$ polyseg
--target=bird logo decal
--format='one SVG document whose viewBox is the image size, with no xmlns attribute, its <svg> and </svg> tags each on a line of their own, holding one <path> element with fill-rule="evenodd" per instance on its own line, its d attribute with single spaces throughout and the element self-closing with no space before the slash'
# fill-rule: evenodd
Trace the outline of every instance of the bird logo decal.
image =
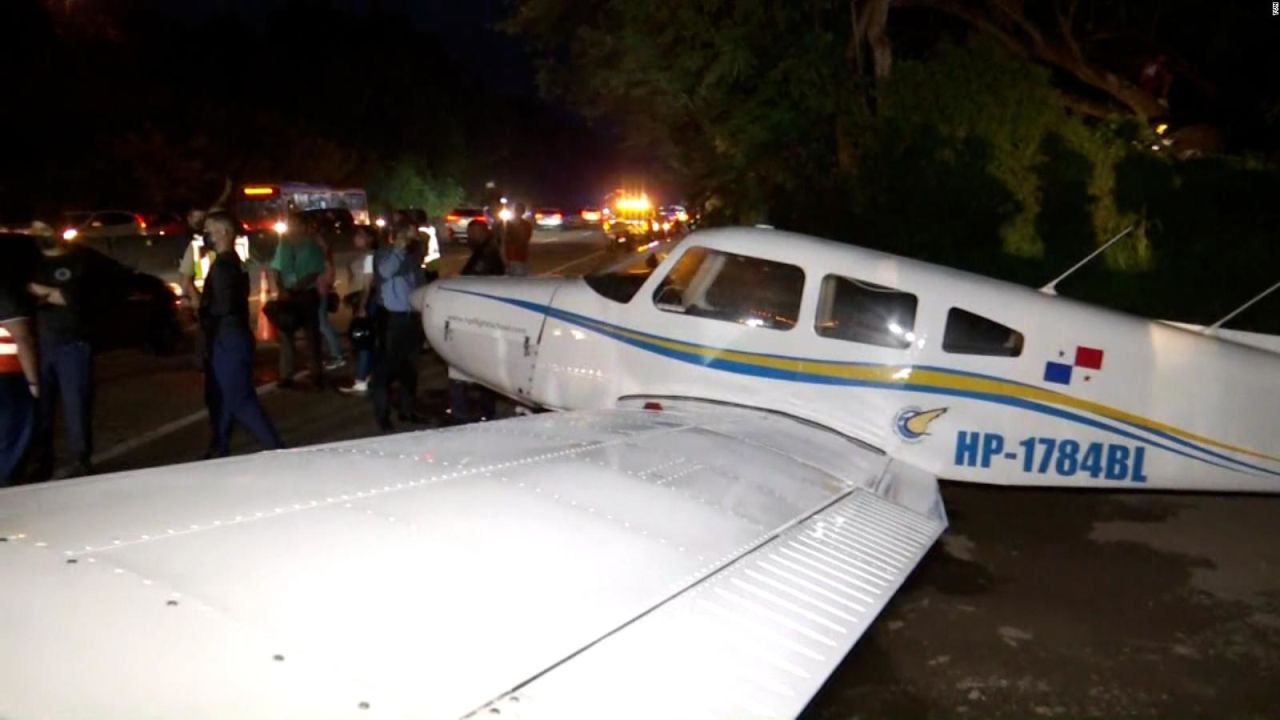
<svg viewBox="0 0 1280 720">
<path fill-rule="evenodd" d="M 915 442 L 920 440 L 925 436 L 929 434 L 928 429 L 931 423 L 946 413 L 948 409 L 946 407 L 924 410 L 918 407 L 909 407 L 901 410 L 896 416 L 894 422 L 894 428 L 898 435 L 909 442 Z"/>
</svg>

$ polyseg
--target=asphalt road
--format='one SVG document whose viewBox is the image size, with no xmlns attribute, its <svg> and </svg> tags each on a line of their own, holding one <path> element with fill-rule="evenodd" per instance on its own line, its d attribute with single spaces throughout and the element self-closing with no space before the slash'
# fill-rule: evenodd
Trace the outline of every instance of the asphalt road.
<svg viewBox="0 0 1280 720">
<path fill-rule="evenodd" d="M 804 715 L 812 720 L 843 718 L 1211 717 L 1262 718 L 1280 715 L 1280 499 L 1267 497 L 1024 490 L 946 484 L 943 491 L 952 526 L 867 635 L 858 644 Z M 208 430 L 201 413 L 201 382 L 188 355 L 160 359 L 121 351 L 99 358 L 100 387 L 96 421 L 101 472 L 195 461 L 207 446 Z M 375 429 L 367 400 L 331 392 L 273 391 L 269 385 L 262 398 L 288 444 L 300 445 L 372 435 Z M 607 262 L 602 239 L 589 233 L 539 233 L 533 250 L 534 272 L 582 273 Z M 445 369 L 430 353 L 422 362 L 422 411 L 439 412 L 444 405 Z M 257 369 L 263 384 L 274 380 L 274 347 L 261 347 Z M 446 248 L 445 274 L 460 266 L 464 256 L 459 248 Z M 241 432 L 233 447 L 238 453 L 257 449 Z"/>
</svg>

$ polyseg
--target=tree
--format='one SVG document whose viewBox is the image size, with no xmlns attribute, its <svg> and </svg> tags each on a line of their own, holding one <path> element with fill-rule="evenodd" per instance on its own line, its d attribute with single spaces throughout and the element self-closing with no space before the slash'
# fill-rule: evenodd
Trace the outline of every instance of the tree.
<svg viewBox="0 0 1280 720">
<path fill-rule="evenodd" d="M 546 57 L 539 76 L 544 90 L 599 121 L 620 125 L 629 145 L 669 166 L 691 199 L 715 202 L 727 219 L 749 222 L 765 219 L 774 200 L 805 192 L 813 177 L 829 177 L 840 171 L 841 145 L 853 146 L 864 107 L 855 76 L 859 42 L 851 42 L 853 5 L 820 0 L 714 2 L 599 0 L 521 0 L 506 27 L 526 38 Z"/>
<path fill-rule="evenodd" d="M 414 161 L 403 159 L 392 164 L 381 166 L 368 185 L 374 202 L 391 210 L 409 208 L 419 208 L 425 210 L 430 217 L 441 217 L 462 202 L 463 196 L 462 188 L 451 179 L 422 172 Z"/>
</svg>

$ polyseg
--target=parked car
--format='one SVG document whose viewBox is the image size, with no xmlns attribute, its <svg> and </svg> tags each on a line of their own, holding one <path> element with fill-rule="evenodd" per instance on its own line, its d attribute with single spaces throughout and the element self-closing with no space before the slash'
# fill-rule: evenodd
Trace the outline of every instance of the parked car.
<svg viewBox="0 0 1280 720">
<path fill-rule="evenodd" d="M 446 229 L 449 240 L 458 241 L 465 241 L 467 237 L 467 226 L 474 220 L 479 220 L 490 224 L 490 220 L 484 209 L 476 207 L 459 207 L 450 212 L 446 217 Z"/>
<path fill-rule="evenodd" d="M 117 288 L 106 301 L 110 310 L 103 316 L 107 319 L 95 334 L 97 346 L 101 349 L 128 347 L 138 347 L 159 355 L 172 354 L 182 336 L 175 294 L 165 281 L 156 276 L 140 272 L 130 272 L 122 287 Z"/>
<path fill-rule="evenodd" d="M 579 209 L 576 213 L 572 213 L 565 215 L 563 223 L 564 227 L 577 228 L 597 228 L 601 227 L 604 215 L 600 207 L 585 207 Z"/>
<path fill-rule="evenodd" d="M 109 238 L 146 235 L 148 225 L 144 217 L 137 212 L 114 210 L 106 211 L 76 211 L 65 213 L 59 229 L 65 239 L 90 238 Z"/>
<path fill-rule="evenodd" d="M 187 225 L 182 216 L 171 212 L 162 212 L 148 215 L 145 220 L 147 234 L 161 236 L 175 236 L 184 235 L 188 230 Z"/>
</svg>

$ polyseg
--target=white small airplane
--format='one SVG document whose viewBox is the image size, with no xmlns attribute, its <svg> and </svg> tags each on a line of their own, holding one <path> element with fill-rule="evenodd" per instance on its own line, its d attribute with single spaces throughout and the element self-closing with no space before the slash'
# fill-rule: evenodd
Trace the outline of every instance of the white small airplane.
<svg viewBox="0 0 1280 720">
<path fill-rule="evenodd" d="M 583 279 L 460 278 L 437 282 L 416 295 L 428 338 L 454 371 L 532 407 L 565 411 L 433 432 L 407 434 L 0 491 L 0 718 L 262 717 L 785 718 L 799 714 L 947 525 L 936 477 L 1009 485 L 1272 492 L 1280 490 L 1280 355 L 1242 343 L 1274 340 L 1241 334 L 1239 342 L 1136 318 L 941 267 L 783 232 L 736 229 L 699 232 Z"/>
</svg>

